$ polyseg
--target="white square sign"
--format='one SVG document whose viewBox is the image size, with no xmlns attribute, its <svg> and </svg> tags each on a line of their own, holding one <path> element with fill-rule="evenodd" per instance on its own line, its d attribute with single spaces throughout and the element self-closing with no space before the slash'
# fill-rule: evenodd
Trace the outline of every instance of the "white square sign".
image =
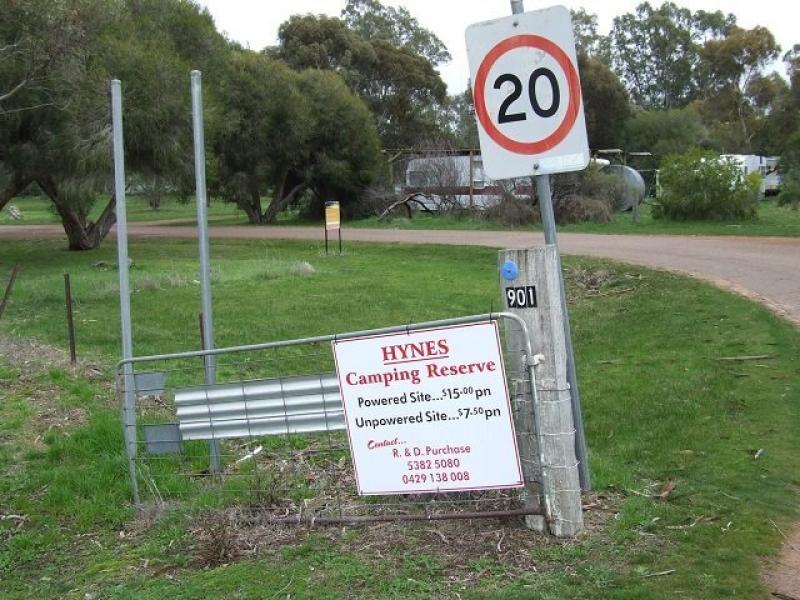
<svg viewBox="0 0 800 600">
<path fill-rule="evenodd" d="M 466 43 L 481 150 L 485 172 L 492 180 L 582 170 L 587 166 L 590 158 L 570 12 L 564 7 L 559 6 L 470 25 L 466 31 Z"/>
<path fill-rule="evenodd" d="M 492 322 L 338 341 L 332 343 L 359 493 L 363 495 L 421 493 L 522 487 L 523 480 L 496 324 Z"/>
</svg>

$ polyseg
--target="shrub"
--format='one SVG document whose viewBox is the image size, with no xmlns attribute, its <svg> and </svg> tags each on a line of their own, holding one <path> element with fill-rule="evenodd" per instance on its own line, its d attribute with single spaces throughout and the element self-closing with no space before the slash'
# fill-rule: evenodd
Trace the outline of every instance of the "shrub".
<svg viewBox="0 0 800 600">
<path fill-rule="evenodd" d="M 778 204 L 782 206 L 789 206 L 795 210 L 800 209 L 800 171 L 790 171 L 783 174 L 780 193 L 777 197 Z"/>
<path fill-rule="evenodd" d="M 601 171 L 596 165 L 590 164 L 586 170 L 579 172 L 555 175 L 552 179 L 553 198 L 556 221 L 561 224 L 592 222 L 606 223 L 614 220 L 613 211 L 624 203 L 625 187 L 623 180 L 619 176 Z"/>
<path fill-rule="evenodd" d="M 756 214 L 756 203 L 760 194 L 760 179 L 759 175 L 742 177 L 738 165 L 709 153 L 698 150 L 692 150 L 683 154 L 668 156 L 662 165 L 660 176 L 662 191 L 659 202 L 654 208 L 653 217 L 680 221 L 693 220 L 736 220 L 753 218 Z"/>
<path fill-rule="evenodd" d="M 560 224 L 583 223 L 587 222 L 598 223 L 607 223 L 615 221 L 612 206 L 607 198 L 576 195 L 568 198 L 556 201 L 554 208 L 556 221 Z"/>
<path fill-rule="evenodd" d="M 581 196 L 600 197 L 608 199 L 614 204 L 623 198 L 624 190 L 624 185 L 619 177 L 602 170 L 592 162 L 585 170 L 554 175 L 551 179 L 551 187 L 554 200 L 575 196 Z"/>
<path fill-rule="evenodd" d="M 590 222 L 603 223 L 612 222 L 614 218 L 613 211 L 609 202 L 603 199 L 578 195 L 553 199 L 555 220 L 559 224 L 566 224 Z M 504 226 L 520 226 L 541 223 L 541 215 L 539 207 L 532 204 L 528 201 L 513 197 L 505 197 L 502 201 L 484 210 L 484 215 L 486 219 Z"/>
<path fill-rule="evenodd" d="M 621 175 L 602 170 L 592 163 L 583 173 L 580 187 L 578 191 L 577 196 L 602 200 L 607 203 L 612 211 L 621 209 L 625 204 L 627 191 L 625 182 Z M 612 218 L 608 220 L 613 220 L 613 211 Z"/>
<path fill-rule="evenodd" d="M 501 201 L 494 205 L 489 207 L 484 211 L 484 215 L 487 220 L 506 226 L 519 226 L 537 223 L 541 221 L 540 215 L 538 207 L 535 207 L 528 201 L 523 200 L 510 195 L 505 195 Z"/>
<path fill-rule="evenodd" d="M 366 189 L 359 202 L 351 207 L 352 211 L 351 214 L 352 218 L 364 218 L 372 216 L 380 216 L 384 211 L 401 198 L 397 193 L 387 185 L 372 185 Z M 407 216 L 404 208 L 400 208 L 395 211 L 398 215 Z M 390 218 L 397 215 L 389 215 Z"/>
</svg>

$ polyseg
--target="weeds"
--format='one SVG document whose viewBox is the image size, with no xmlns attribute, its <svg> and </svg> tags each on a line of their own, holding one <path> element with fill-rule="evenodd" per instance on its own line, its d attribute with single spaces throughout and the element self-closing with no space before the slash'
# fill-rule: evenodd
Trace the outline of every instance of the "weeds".
<svg viewBox="0 0 800 600">
<path fill-rule="evenodd" d="M 230 512 L 214 512 L 202 514 L 193 532 L 196 539 L 197 554 L 199 565 L 203 567 L 214 567 L 235 561 L 240 554 L 239 544 L 236 529 L 236 525 Z"/>
</svg>

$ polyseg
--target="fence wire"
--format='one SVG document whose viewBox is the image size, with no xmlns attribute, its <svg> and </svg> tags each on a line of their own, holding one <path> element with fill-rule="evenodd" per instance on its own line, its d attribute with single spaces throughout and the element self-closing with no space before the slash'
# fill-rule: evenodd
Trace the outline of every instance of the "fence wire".
<svg viewBox="0 0 800 600">
<path fill-rule="evenodd" d="M 180 503 L 188 508 L 224 508 L 234 506 L 258 513 L 261 519 L 291 523 L 330 523 L 367 521 L 491 517 L 540 514 L 538 447 L 534 423 L 534 396 L 527 363 L 526 337 L 506 334 L 503 355 L 525 486 L 519 489 L 375 496 L 359 496 L 345 427 L 330 340 L 294 341 L 268 348 L 227 350 L 214 356 L 216 384 L 206 384 L 207 366 L 203 356 L 168 356 L 136 359 L 119 367 L 117 389 L 125 429 L 135 501 L 141 506 Z M 520 327 L 515 321 L 506 321 L 504 327 Z"/>
</svg>

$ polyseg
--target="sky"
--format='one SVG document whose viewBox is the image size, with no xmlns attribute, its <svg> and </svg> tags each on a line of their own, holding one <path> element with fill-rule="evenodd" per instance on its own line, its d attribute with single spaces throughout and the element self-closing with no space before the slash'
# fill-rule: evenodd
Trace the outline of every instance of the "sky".
<svg viewBox="0 0 800 600">
<path fill-rule="evenodd" d="M 440 65 L 439 70 L 451 94 L 461 93 L 466 88 L 469 75 L 463 31 L 473 23 L 510 15 L 510 0 L 382 0 L 384 4 L 406 7 L 422 26 L 432 31 L 445 43 L 453 59 L 449 63 Z M 218 28 L 230 38 L 254 50 L 277 44 L 277 28 L 293 14 L 324 14 L 338 17 L 347 0 L 198 0 L 213 16 Z M 784 51 L 800 41 L 797 25 L 800 20 L 800 2 L 793 0 L 732 1 L 728 0 L 676 0 L 677 4 L 694 10 L 721 11 L 735 14 L 740 26 L 749 29 L 757 25 L 768 27 Z M 560 4 L 572 9 L 583 7 L 589 12 L 598 15 L 600 33 L 608 33 L 614 17 L 634 10 L 641 0 L 605 0 L 597 2 L 563 0 Z M 525 10 L 530 11 L 552 6 L 555 2 L 525 0 Z M 782 64 L 775 64 L 778 71 L 785 75 Z M 659 5 L 661 0 L 651 0 L 651 4 Z"/>
</svg>

